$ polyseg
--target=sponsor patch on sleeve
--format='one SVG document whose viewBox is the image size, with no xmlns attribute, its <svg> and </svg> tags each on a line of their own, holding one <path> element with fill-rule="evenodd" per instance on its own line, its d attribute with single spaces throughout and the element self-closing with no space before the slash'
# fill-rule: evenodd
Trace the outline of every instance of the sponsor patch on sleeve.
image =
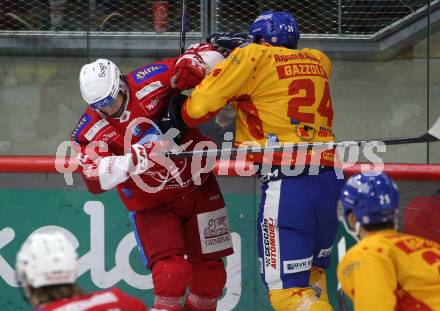
<svg viewBox="0 0 440 311">
<path fill-rule="evenodd" d="M 110 124 L 105 119 L 101 119 L 92 126 L 84 135 L 87 140 L 91 141 L 99 131 L 107 125 Z"/>
<path fill-rule="evenodd" d="M 138 84 L 152 77 L 164 72 L 168 70 L 168 66 L 164 64 L 150 64 L 146 66 L 145 66 L 133 73 L 133 77 L 136 83 Z"/>
<path fill-rule="evenodd" d="M 83 115 L 78 122 L 76 126 L 71 135 L 72 140 L 78 141 L 79 140 L 79 136 L 82 131 L 92 119 L 88 114 L 83 114 Z"/>
</svg>

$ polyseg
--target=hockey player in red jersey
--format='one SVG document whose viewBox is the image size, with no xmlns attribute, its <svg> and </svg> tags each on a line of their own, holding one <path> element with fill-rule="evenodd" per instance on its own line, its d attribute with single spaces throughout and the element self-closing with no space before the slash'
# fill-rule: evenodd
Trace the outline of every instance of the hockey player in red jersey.
<svg viewBox="0 0 440 311">
<path fill-rule="evenodd" d="M 127 311 L 149 311 L 141 301 L 124 293 L 117 288 L 86 294 L 76 285 L 77 271 L 77 254 L 71 242 L 60 232 L 47 232 L 43 233 L 33 233 L 26 240 L 17 254 L 16 269 L 18 281 L 34 311 L 60 311 L 67 310 L 100 311 L 114 310 Z"/>
<path fill-rule="evenodd" d="M 210 66 L 211 60 L 215 63 L 224 57 L 209 44 L 201 44 L 191 49 L 182 56 L 148 64 L 125 75 L 109 60 L 99 59 L 92 63 L 84 65 L 80 73 L 80 87 L 83 98 L 89 105 L 72 133 L 72 141 L 79 154 L 78 158 L 83 167 L 83 177 L 91 193 L 99 193 L 117 187 L 120 198 L 129 211 L 141 255 L 147 268 L 152 271 L 155 298 L 154 307 L 158 309 L 183 310 L 182 301 L 188 287 L 189 291 L 184 304 L 185 310 L 216 310 L 217 301 L 221 295 L 226 281 L 226 274 L 222 257 L 232 254 L 232 244 L 224 202 L 213 173 L 201 173 L 198 182 L 193 177 L 190 160 L 172 160 L 162 156 L 154 157 L 164 145 L 160 141 L 159 131 L 155 124 L 161 120 L 166 110 L 170 98 L 183 90 L 192 88 L 203 79 Z M 190 150 L 199 142 L 207 140 L 195 127 L 178 136 L 179 143 Z M 204 230 L 213 223 L 215 231 Z"/>
</svg>

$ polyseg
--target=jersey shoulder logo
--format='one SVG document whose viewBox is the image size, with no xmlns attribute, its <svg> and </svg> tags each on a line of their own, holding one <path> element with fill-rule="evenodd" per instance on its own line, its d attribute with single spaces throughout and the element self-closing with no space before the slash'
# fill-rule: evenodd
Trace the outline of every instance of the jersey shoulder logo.
<svg viewBox="0 0 440 311">
<path fill-rule="evenodd" d="M 84 113 L 78 122 L 75 128 L 72 132 L 71 136 L 72 140 L 78 141 L 79 140 L 79 136 L 80 134 L 89 123 L 91 122 L 92 118 L 91 116 L 85 113 Z"/>
<path fill-rule="evenodd" d="M 145 66 L 144 66 L 130 74 L 133 78 L 136 83 L 138 84 L 150 78 L 155 76 L 168 70 L 168 66 L 164 64 L 150 64 Z"/>
</svg>

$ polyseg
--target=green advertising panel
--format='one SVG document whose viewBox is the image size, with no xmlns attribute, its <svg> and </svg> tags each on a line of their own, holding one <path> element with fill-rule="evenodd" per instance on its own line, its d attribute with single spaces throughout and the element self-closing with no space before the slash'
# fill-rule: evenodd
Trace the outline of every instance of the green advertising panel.
<svg viewBox="0 0 440 311">
<path fill-rule="evenodd" d="M 29 306 L 24 300 L 15 279 L 14 270 L 16 253 L 28 235 L 35 231 L 54 230 L 62 231 L 76 244 L 79 257 L 79 284 L 85 291 L 93 291 L 116 286 L 129 293 L 142 299 L 149 307 L 153 303 L 151 274 L 144 268 L 136 247 L 136 243 L 126 209 L 122 205 L 116 192 L 112 191 L 96 196 L 81 190 L 10 190 L 0 190 L 2 199 L 0 205 L 1 220 L 0 229 L 0 311 L 30 310 Z M 228 278 L 224 295 L 217 306 L 219 311 L 238 310 L 272 310 L 267 301 L 267 292 L 262 283 L 258 271 L 255 225 L 257 214 L 257 198 L 253 195 L 239 195 L 227 194 L 225 197 L 229 213 L 235 254 L 226 258 Z M 333 264 L 328 277 L 329 293 L 333 305 L 338 309 L 335 303 L 336 293 L 335 263 L 338 259 L 338 248 L 345 252 L 345 238 L 339 234 L 333 253 Z"/>
</svg>

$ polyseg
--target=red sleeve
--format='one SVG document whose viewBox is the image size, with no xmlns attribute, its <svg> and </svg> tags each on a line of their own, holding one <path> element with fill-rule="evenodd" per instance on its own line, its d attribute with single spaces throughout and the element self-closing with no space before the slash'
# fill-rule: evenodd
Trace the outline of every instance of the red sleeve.
<svg viewBox="0 0 440 311">
<path fill-rule="evenodd" d="M 82 168 L 81 173 L 83 180 L 84 180 L 89 191 L 94 194 L 98 194 L 104 192 L 100 185 L 97 167 L 97 159 L 113 155 L 113 151 L 120 148 L 117 147 L 120 145 L 120 135 L 113 126 L 109 124 L 106 120 L 100 117 L 97 113 L 90 109 L 87 109 L 78 122 L 71 136 L 73 147 L 77 154 L 77 160 Z"/>
<path fill-rule="evenodd" d="M 122 310 L 139 311 L 148 311 L 148 309 L 140 299 L 130 296 L 126 294 L 119 289 L 114 287 L 111 291 L 116 295 L 118 296 L 121 302 L 121 307 L 125 308 Z"/>
</svg>

